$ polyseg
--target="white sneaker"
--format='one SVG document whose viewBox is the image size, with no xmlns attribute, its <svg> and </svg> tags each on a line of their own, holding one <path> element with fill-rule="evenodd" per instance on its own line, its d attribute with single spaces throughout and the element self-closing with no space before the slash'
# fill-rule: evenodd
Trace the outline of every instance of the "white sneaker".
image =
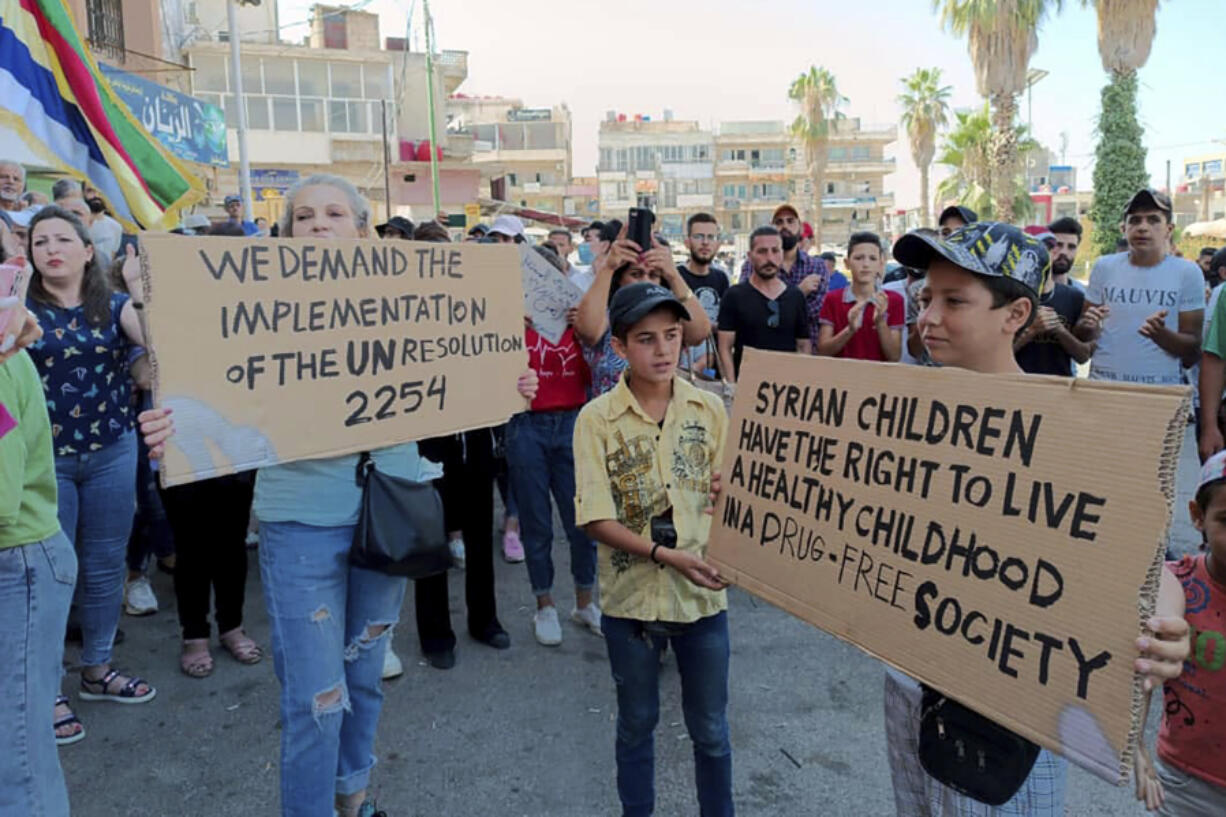
<svg viewBox="0 0 1226 817">
<path fill-rule="evenodd" d="M 390 646 L 386 649 L 381 676 L 382 680 L 390 680 L 404 674 L 404 668 L 402 662 Z"/>
<path fill-rule="evenodd" d="M 463 538 L 449 540 L 448 544 L 454 566 L 460 570 L 464 570 L 466 566 L 466 552 Z"/>
<path fill-rule="evenodd" d="M 547 646 L 556 646 L 562 643 L 562 632 L 556 607 L 548 606 L 538 609 L 534 615 L 534 625 L 535 637 L 540 644 Z"/>
<path fill-rule="evenodd" d="M 144 616 L 153 614 L 158 611 L 158 602 L 147 577 L 142 575 L 136 579 L 125 583 L 124 598 L 124 608 L 126 613 L 131 616 Z"/>
<path fill-rule="evenodd" d="M 591 602 L 585 607 L 574 609 L 571 614 L 571 619 L 575 622 L 589 629 L 593 634 L 603 637 L 601 625 L 601 611 L 596 602 Z"/>
</svg>

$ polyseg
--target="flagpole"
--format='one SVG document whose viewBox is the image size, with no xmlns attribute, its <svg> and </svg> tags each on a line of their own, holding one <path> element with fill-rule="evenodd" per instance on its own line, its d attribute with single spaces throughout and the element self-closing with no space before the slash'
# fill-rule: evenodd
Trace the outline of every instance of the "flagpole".
<svg viewBox="0 0 1226 817">
<path fill-rule="evenodd" d="M 427 98 L 429 134 L 430 140 L 430 164 L 432 183 L 434 214 L 438 213 L 441 209 L 438 162 L 437 158 L 438 152 L 436 129 L 434 87 L 433 42 L 432 20 L 429 8 L 429 0 L 423 0 L 426 42 Z"/>
<path fill-rule="evenodd" d="M 245 219 L 253 219 L 254 215 L 253 200 L 250 179 L 250 166 L 247 145 L 247 116 L 243 89 L 240 50 L 240 37 L 236 12 L 237 0 L 226 0 L 230 46 L 231 72 L 238 121 L 237 138 L 239 153 L 239 184 Z"/>
</svg>

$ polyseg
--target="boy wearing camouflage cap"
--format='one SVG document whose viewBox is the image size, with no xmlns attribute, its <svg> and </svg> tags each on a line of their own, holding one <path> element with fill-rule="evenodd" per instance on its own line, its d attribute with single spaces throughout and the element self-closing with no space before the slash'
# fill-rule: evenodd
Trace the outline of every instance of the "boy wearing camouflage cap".
<svg viewBox="0 0 1226 817">
<path fill-rule="evenodd" d="M 1013 352 L 1015 338 L 1035 317 L 1039 295 L 1050 266 L 1048 251 L 1040 241 L 1009 224 L 977 221 L 945 237 L 930 232 L 911 232 L 896 241 L 892 255 L 903 265 L 928 271 L 919 299 L 922 310 L 915 325 L 934 362 L 988 374 L 1022 374 Z M 920 763 L 918 743 L 922 696 L 917 682 L 890 669 L 885 682 L 886 727 L 892 777 L 898 813 L 926 817 L 1063 817 L 1068 762 L 1045 749 L 1038 753 L 1028 776 L 1007 803 L 989 806 L 928 775 Z M 1178 676 L 1190 648 L 1182 592 L 1173 574 L 1163 571 L 1155 617 L 1148 622 L 1155 637 L 1138 640 L 1137 671 L 1148 675 L 1147 683 L 1157 684 Z"/>
</svg>

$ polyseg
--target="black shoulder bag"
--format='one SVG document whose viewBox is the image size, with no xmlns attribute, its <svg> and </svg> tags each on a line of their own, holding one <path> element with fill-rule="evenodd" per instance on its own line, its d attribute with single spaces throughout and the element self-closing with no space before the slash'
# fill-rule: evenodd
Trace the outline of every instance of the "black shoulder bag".
<svg viewBox="0 0 1226 817">
<path fill-rule="evenodd" d="M 924 684 L 919 743 L 919 757 L 924 768 L 931 777 L 957 791 L 985 804 L 999 806 L 1009 801 L 1026 781 L 1040 752 L 1039 746 Z"/>
<path fill-rule="evenodd" d="M 446 538 L 442 502 L 432 483 L 415 481 L 379 472 L 368 452 L 362 452 L 356 470 L 356 482 L 363 490 L 361 507 L 350 553 L 350 564 L 390 575 L 419 579 L 443 573 L 452 565 Z"/>
</svg>

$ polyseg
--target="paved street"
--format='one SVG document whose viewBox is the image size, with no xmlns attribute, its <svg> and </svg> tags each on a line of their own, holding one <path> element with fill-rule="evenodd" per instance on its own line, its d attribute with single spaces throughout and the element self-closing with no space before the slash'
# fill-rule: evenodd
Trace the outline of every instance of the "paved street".
<svg viewBox="0 0 1226 817">
<path fill-rule="evenodd" d="M 406 604 L 395 647 L 406 662 L 406 676 L 388 684 L 373 787 L 391 817 L 600 817 L 618 814 L 613 775 L 613 687 L 602 641 L 566 622 L 562 647 L 542 648 L 532 639 L 527 576 L 523 566 L 497 562 L 500 615 L 513 640 L 512 649 L 500 653 L 460 636 L 457 667 L 445 672 L 432 669 L 418 658 L 411 602 Z M 270 659 L 252 668 L 216 652 L 217 670 L 208 680 L 190 680 L 177 670 L 178 636 L 169 577 L 158 575 L 154 582 L 163 610 L 151 618 L 122 620 L 129 639 L 116 650 L 119 665 L 140 672 L 159 688 L 158 699 L 144 707 L 82 702 L 76 706 L 90 733 L 84 742 L 61 750 L 76 817 L 233 817 L 277 814 L 278 690 Z M 733 645 L 731 717 L 737 806 L 740 815 L 893 815 L 882 723 L 882 667 L 864 654 L 739 591 L 731 591 L 730 616 Z M 691 752 L 681 718 L 676 666 L 670 659 L 663 677 L 662 714 L 657 736 L 658 815 L 694 815 Z M 1129 788 L 1115 788 L 1074 768 L 1070 782 L 1069 814 L 1078 816 L 1142 814 Z M 249 632 L 267 645 L 268 631 L 253 555 L 247 610 Z M 462 632 L 462 597 L 453 578 L 452 615 Z M 554 550 L 559 576 L 566 576 L 566 546 L 560 536 Z M 559 602 L 566 615 L 573 600 L 559 581 Z M 70 675 L 65 688 L 76 688 L 76 675 Z"/>
</svg>

